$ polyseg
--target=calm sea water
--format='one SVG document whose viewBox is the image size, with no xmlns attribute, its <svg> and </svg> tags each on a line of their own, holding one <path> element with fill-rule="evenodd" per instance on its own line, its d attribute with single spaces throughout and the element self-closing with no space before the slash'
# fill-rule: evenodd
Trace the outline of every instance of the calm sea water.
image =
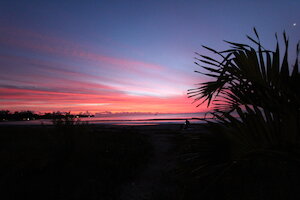
<svg viewBox="0 0 300 200">
<path fill-rule="evenodd" d="M 206 115 L 203 113 L 181 113 L 179 114 L 146 114 L 140 115 L 142 114 L 118 115 L 102 115 L 94 117 L 86 118 L 80 118 L 81 121 L 86 121 L 90 124 L 102 124 L 125 125 L 145 125 L 166 124 L 177 124 L 184 123 L 187 118 L 191 123 L 202 123 L 205 121 L 197 119 L 192 118 L 202 118 Z M 38 125 L 43 124 L 48 125 L 52 124 L 52 120 L 43 119 L 39 119 L 41 120 L 19 121 L 0 122 L 0 124 L 11 125 Z"/>
</svg>

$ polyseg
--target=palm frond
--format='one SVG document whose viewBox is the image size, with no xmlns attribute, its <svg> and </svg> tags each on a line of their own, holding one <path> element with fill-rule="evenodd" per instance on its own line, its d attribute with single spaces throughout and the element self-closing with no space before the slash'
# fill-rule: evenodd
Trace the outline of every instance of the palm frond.
<svg viewBox="0 0 300 200">
<path fill-rule="evenodd" d="M 226 41 L 232 47 L 223 51 L 218 51 L 208 47 L 203 47 L 218 56 L 221 60 L 196 53 L 197 64 L 204 71 L 196 70 L 203 75 L 209 77 L 209 81 L 198 84 L 197 88 L 188 91 L 188 96 L 201 104 L 205 103 L 213 108 L 211 114 L 214 119 L 207 119 L 207 126 L 212 137 L 221 144 L 224 149 L 217 148 L 212 140 L 206 140 L 204 136 L 190 138 L 195 149 L 192 159 L 193 164 L 190 169 L 198 177 L 211 176 L 211 180 L 217 180 L 218 182 L 226 176 L 223 172 L 234 173 L 232 166 L 250 169 L 245 163 L 253 163 L 255 159 L 259 164 L 255 167 L 264 166 L 267 158 L 277 163 L 279 167 L 285 168 L 284 162 L 293 163 L 299 167 L 300 164 L 300 77 L 298 60 L 299 54 L 299 44 L 297 44 L 296 51 L 297 55 L 293 65 L 289 66 L 289 41 L 285 32 L 283 33 L 284 49 L 281 63 L 281 50 L 276 33 L 276 50 L 268 50 L 263 47 L 256 29 L 254 28 L 255 37 L 246 36 L 256 46 Z M 222 151 L 227 152 L 226 159 L 221 159 L 211 152 Z"/>
</svg>

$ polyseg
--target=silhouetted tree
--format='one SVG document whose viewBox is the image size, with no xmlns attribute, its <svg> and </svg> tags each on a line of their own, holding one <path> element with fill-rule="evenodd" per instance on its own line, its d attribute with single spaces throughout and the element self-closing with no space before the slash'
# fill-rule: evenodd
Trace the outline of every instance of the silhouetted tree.
<svg viewBox="0 0 300 200">
<path fill-rule="evenodd" d="M 0 110 L 0 120 L 8 120 L 10 116 L 10 111 L 8 110 Z"/>
<path fill-rule="evenodd" d="M 193 166 L 190 170 L 199 177 L 211 176 L 210 186 L 223 183 L 229 191 L 228 180 L 234 183 L 249 182 L 235 187 L 240 189 L 244 192 L 237 192 L 240 196 L 235 198 L 243 199 L 248 195 L 248 199 L 272 199 L 270 190 L 261 190 L 262 184 L 268 184 L 268 188 L 275 189 L 273 199 L 278 198 L 284 199 L 291 195 L 295 195 L 297 190 L 295 185 L 299 183 L 300 172 L 295 173 L 295 169 L 300 166 L 300 86 L 300 75 L 298 67 L 299 43 L 296 48 L 297 56 L 293 65 L 289 66 L 288 51 L 289 42 L 285 33 L 283 34 L 285 49 L 281 62 L 280 49 L 277 37 L 276 47 L 274 51 L 265 49 L 261 44 L 260 39 L 254 28 L 256 39 L 246 36 L 255 44 L 255 48 L 250 45 L 231 42 L 227 42 L 233 48 L 223 51 L 217 51 L 208 47 L 202 47 L 221 57 L 220 59 L 198 54 L 195 63 L 208 72 L 196 71 L 209 77 L 210 81 L 201 83 L 200 87 L 189 90 L 188 97 L 195 98 L 195 102 L 201 101 L 199 105 L 206 102 L 214 107 L 212 114 L 216 121 L 207 120 L 210 137 L 221 138 L 224 145 L 217 145 L 209 140 L 206 144 L 203 136 L 194 136 L 193 141 L 196 149 L 192 155 Z M 212 153 L 217 149 L 220 153 L 228 155 L 221 158 Z M 296 178 L 289 180 L 288 173 L 294 173 Z M 256 192 L 253 197 L 249 197 L 251 190 Z M 271 176 L 276 176 L 277 181 L 271 181 Z M 232 199 L 236 194 L 231 189 L 231 195 Z M 208 154 L 212 155 L 208 160 Z M 283 187 L 282 182 L 286 183 Z M 259 184 L 254 184 L 261 181 Z"/>
</svg>

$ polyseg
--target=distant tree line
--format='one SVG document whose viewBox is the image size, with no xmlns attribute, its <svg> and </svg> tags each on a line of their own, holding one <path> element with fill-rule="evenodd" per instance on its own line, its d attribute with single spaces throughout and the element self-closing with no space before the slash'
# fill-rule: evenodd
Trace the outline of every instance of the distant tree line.
<svg viewBox="0 0 300 200">
<path fill-rule="evenodd" d="M 11 112 L 8 110 L 0 110 L 0 121 L 12 121 L 17 120 L 15 121 L 26 120 L 46 119 L 55 119 L 74 118 L 93 117 L 94 117 L 94 115 L 86 114 L 79 113 L 78 115 L 72 114 L 69 112 L 61 112 L 59 111 L 50 113 L 38 114 L 37 114 L 32 111 L 19 111 Z"/>
</svg>

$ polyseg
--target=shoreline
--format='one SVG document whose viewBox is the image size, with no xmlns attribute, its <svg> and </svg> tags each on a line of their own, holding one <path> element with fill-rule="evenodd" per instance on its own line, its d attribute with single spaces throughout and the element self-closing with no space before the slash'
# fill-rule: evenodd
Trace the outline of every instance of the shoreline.
<svg viewBox="0 0 300 200">
<path fill-rule="evenodd" d="M 192 124 L 205 124 L 207 119 L 208 120 L 213 118 L 169 118 L 159 119 L 155 118 L 151 119 L 107 119 L 85 120 L 80 120 L 80 117 L 79 119 L 79 123 L 86 123 L 89 125 L 117 125 L 140 126 L 147 125 L 145 126 L 154 125 L 169 125 L 174 124 L 181 125 L 185 123 L 185 120 L 189 120 Z M 28 126 L 33 125 L 37 126 L 38 125 L 53 125 L 52 120 L 46 119 L 37 119 L 39 120 L 35 120 L 7 121 L 0 121 L 0 126 L 12 126 L 16 125 L 17 126 L 24 125 Z M 76 118 L 75 121 L 76 123 Z"/>
<path fill-rule="evenodd" d="M 127 122 L 129 121 L 116 121 L 112 123 L 92 123 L 82 124 L 82 126 L 99 127 L 119 127 L 123 126 L 128 127 L 141 127 L 146 126 L 144 127 L 159 126 L 180 126 L 184 125 L 184 121 L 180 123 L 181 122 L 157 122 L 149 121 L 148 123 L 143 121 L 140 121 L 136 123 L 134 123 L 134 121 Z M 28 123 L 21 121 L 11 121 L 13 122 L 5 123 L 0 123 L 0 127 L 11 126 L 18 126 L 18 127 L 22 126 L 45 127 L 55 127 L 56 125 L 49 123 L 44 124 L 42 123 Z M 203 122 L 190 123 L 190 126 L 202 126 L 206 124 L 207 123 L 203 121 Z M 72 126 L 76 126 L 78 125 L 74 125 Z M 77 126 L 81 126 L 81 123 L 80 125 Z"/>
</svg>

